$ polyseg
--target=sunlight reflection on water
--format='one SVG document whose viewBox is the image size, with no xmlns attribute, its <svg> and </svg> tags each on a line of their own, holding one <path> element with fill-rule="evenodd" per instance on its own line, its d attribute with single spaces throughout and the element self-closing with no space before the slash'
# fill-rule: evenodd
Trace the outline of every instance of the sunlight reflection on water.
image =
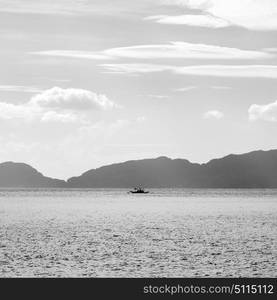
<svg viewBox="0 0 277 300">
<path fill-rule="evenodd" d="M 68 277 L 236 277 L 277 277 L 277 190 L 206 190 L 166 189 L 152 190 L 148 195 L 129 195 L 126 190 L 113 189 L 105 190 L 9 190 L 1 189 L 0 194 L 0 277 L 24 276 L 49 277 L 57 276 Z"/>
</svg>

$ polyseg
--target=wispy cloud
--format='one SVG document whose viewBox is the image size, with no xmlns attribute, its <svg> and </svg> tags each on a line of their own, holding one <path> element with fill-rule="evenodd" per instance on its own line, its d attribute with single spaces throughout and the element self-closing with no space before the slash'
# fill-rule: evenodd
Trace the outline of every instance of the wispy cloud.
<svg viewBox="0 0 277 300">
<path fill-rule="evenodd" d="M 277 5 L 276 0 L 181 0 L 141 0 L 137 1 L 117 0 L 115 5 L 111 5 L 110 0 L 92 0 L 94 1 L 80 0 L 76 1 L 72 0 L 57 0 L 53 1 L 39 0 L 0 0 L 0 12 L 6 12 L 20 14 L 46 14 L 67 16 L 98 15 L 104 15 L 113 16 L 120 15 L 124 16 L 129 15 L 138 15 L 142 16 L 146 14 L 150 11 L 161 11 L 161 6 L 166 5 L 175 5 L 187 8 L 200 10 L 203 15 L 181 15 L 177 16 L 163 15 L 154 16 L 157 22 L 171 24 L 183 24 L 193 26 L 201 26 L 217 28 L 229 25 L 227 24 L 241 26 L 249 29 L 258 30 L 277 30 Z"/>
<path fill-rule="evenodd" d="M 33 93 L 37 93 L 42 91 L 43 90 L 37 87 L 29 86 L 11 85 L 0 85 L 0 92 L 16 92 Z"/>
<path fill-rule="evenodd" d="M 197 89 L 197 86 L 185 86 L 187 87 L 177 88 L 172 91 L 179 92 L 186 92 Z"/>
<path fill-rule="evenodd" d="M 266 48 L 262 50 L 265 51 L 271 53 L 271 52 L 276 54 L 277 52 L 277 47 L 275 48 Z"/>
<path fill-rule="evenodd" d="M 71 58 L 87 59 L 98 60 L 105 60 L 114 58 L 109 55 L 105 55 L 104 53 L 98 52 L 81 51 L 61 50 L 50 50 L 48 51 L 43 51 L 35 52 L 31 52 L 31 54 L 42 56 L 58 57 Z"/>
<path fill-rule="evenodd" d="M 0 11 L 5 12 L 23 14 L 27 13 L 30 14 L 47 14 L 70 15 L 77 15 L 75 14 L 85 13 L 86 10 L 88 10 L 88 6 L 86 5 L 85 1 L 59 0 L 55 1 L 28 0 L 22 1 L 20 0 L 0 0 Z"/>
<path fill-rule="evenodd" d="M 117 5 L 111 5 L 109 1 L 105 0 L 95 0 L 91 1 L 83 0 L 57 0 L 53 1 L 49 0 L 0 0 L 0 12 L 5 12 L 21 14 L 41 14 L 39 15 L 47 14 L 56 15 L 73 16 L 95 14 L 108 15 L 127 11 L 132 10 L 133 6 L 126 6 L 126 0 L 117 0 Z M 144 3 L 147 1 L 140 0 Z"/>
<path fill-rule="evenodd" d="M 143 73 L 162 72 L 171 72 L 175 74 L 197 76 L 229 77 L 248 78 L 277 78 L 277 65 L 205 65 L 183 66 L 164 65 L 152 64 L 102 64 L 100 65 L 111 72 L 115 72 L 123 74 Z"/>
<path fill-rule="evenodd" d="M 223 28 L 232 25 L 230 22 L 220 18 L 209 15 L 157 15 L 155 16 L 150 16 L 145 18 L 145 20 L 155 21 L 156 22 L 161 24 L 178 25 L 183 25 L 200 27 L 217 28 Z"/>
<path fill-rule="evenodd" d="M 167 95 L 161 95 L 153 94 L 149 94 L 148 97 L 158 99 L 165 99 L 170 97 Z"/>
<path fill-rule="evenodd" d="M 171 5 L 175 5 L 191 9 L 196 9 L 200 10 L 204 15 L 208 14 L 214 17 L 222 19 L 231 24 L 247 28 L 253 30 L 277 30 L 277 4 L 276 0 L 265 0 L 261 1 L 253 0 L 199 0 L 195 1 L 187 0 L 172 0 L 168 1 L 163 1 L 164 4 Z"/>
<path fill-rule="evenodd" d="M 277 66 L 273 65 L 198 65 L 200 66 L 178 67 L 173 69 L 174 72 L 178 74 L 189 75 L 205 76 L 226 77 L 238 77 L 261 78 L 277 78 Z"/>
<path fill-rule="evenodd" d="M 121 58 L 144 59 L 169 59 L 167 58 L 176 59 L 212 59 L 216 60 L 223 59 L 241 59 L 245 60 L 254 59 L 265 59 L 275 57 L 274 54 L 264 51 L 248 50 L 214 45 L 198 44 L 177 41 L 166 44 L 157 44 L 141 45 L 124 47 L 112 48 L 96 52 L 90 51 L 53 50 L 33 52 L 31 54 L 43 56 L 48 56 L 76 58 L 84 59 L 103 60 Z"/>
<path fill-rule="evenodd" d="M 173 89 L 173 91 L 178 92 L 186 92 L 197 89 L 202 88 L 198 86 L 188 86 L 186 87 Z M 231 87 L 227 86 L 209 86 L 208 88 L 215 90 L 228 90 L 232 89 Z"/>
<path fill-rule="evenodd" d="M 211 89 L 218 90 L 231 90 L 232 88 L 228 86 L 210 86 Z"/>
<path fill-rule="evenodd" d="M 141 0 L 137 1 L 121 0 L 117 0 L 113 3 L 109 0 L 95 0 L 91 1 L 87 0 L 26 0 L 0 0 L 0 12 L 5 12 L 19 14 L 27 14 L 50 15 L 56 15 L 70 17 L 94 15 L 103 16 L 110 16 L 115 17 L 115 16 L 140 15 L 140 16 L 144 15 L 151 9 L 158 8 L 161 4 L 161 0 Z"/>
<path fill-rule="evenodd" d="M 185 58 L 208 59 L 251 59 L 268 58 L 272 56 L 267 53 L 262 51 L 244 50 L 236 48 L 225 47 L 213 45 L 200 44 L 196 44 L 177 41 L 179 42 L 172 42 L 168 44 L 163 44 L 143 45 L 126 47 L 114 48 L 106 50 L 103 53 L 111 57 L 138 58 L 145 59 L 168 58 Z"/>
<path fill-rule="evenodd" d="M 138 64 L 131 63 L 131 64 L 118 63 L 116 64 L 102 64 L 98 65 L 108 70 L 110 73 L 123 74 L 144 73 L 162 72 L 165 71 L 172 71 L 173 67 L 169 65 L 168 66 L 164 65 L 152 64 L 142 64 L 138 63 Z"/>
</svg>

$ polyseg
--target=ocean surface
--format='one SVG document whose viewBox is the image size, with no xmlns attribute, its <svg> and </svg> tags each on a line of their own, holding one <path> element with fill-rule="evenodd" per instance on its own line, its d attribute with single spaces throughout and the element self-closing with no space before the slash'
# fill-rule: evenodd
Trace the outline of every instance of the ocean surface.
<svg viewBox="0 0 277 300">
<path fill-rule="evenodd" d="M 0 277 L 247 277 L 277 277 L 277 190 L 232 190 L 152 189 L 150 194 L 142 195 L 127 194 L 127 190 L 113 189 L 80 190 L 0 189 Z"/>
</svg>

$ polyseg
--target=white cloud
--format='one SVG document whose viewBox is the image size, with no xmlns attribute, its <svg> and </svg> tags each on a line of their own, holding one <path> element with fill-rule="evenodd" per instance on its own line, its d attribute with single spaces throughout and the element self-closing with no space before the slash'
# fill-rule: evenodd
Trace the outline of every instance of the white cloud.
<svg viewBox="0 0 277 300">
<path fill-rule="evenodd" d="M 179 58 L 186 59 L 216 59 L 214 60 L 223 59 L 267 59 L 275 56 L 274 54 L 264 51 L 246 50 L 235 48 L 225 47 L 213 45 L 197 44 L 177 41 L 167 44 L 139 45 L 135 46 L 121 47 L 108 49 L 98 52 L 69 51 L 61 50 L 53 50 L 37 52 L 32 52 L 31 54 L 46 56 L 69 57 L 73 58 L 101 60 L 106 59 L 126 58 L 141 59 Z"/>
<path fill-rule="evenodd" d="M 70 123 L 74 123 L 78 121 L 77 115 L 72 113 L 58 113 L 54 111 L 47 111 L 42 115 L 41 120 L 43 122 L 53 122 Z"/>
<path fill-rule="evenodd" d="M 17 105 L 9 103 L 1 102 L 0 103 L 0 118 L 3 119 L 9 120 L 16 119 L 23 119 L 27 121 L 31 121 L 35 118 L 37 118 L 40 114 L 40 110 L 36 107 L 31 107 L 27 105 Z"/>
<path fill-rule="evenodd" d="M 219 120 L 223 118 L 224 116 L 225 115 L 221 112 L 217 110 L 211 110 L 206 112 L 205 112 L 203 116 L 206 119 L 214 119 Z"/>
<path fill-rule="evenodd" d="M 259 105 L 255 104 L 251 105 L 248 111 L 250 121 L 265 120 L 263 121 L 277 122 L 277 101 L 275 101 L 275 102 L 263 105 Z"/>
<path fill-rule="evenodd" d="M 172 16 L 168 15 L 159 15 L 155 16 L 151 16 L 144 19 L 147 20 L 153 20 L 161 24 L 180 25 L 184 25 L 201 27 L 218 28 L 222 28 L 227 27 L 231 25 L 228 21 L 209 15 L 176 15 Z"/>
<path fill-rule="evenodd" d="M 100 65 L 111 72 L 126 74 L 140 73 L 144 73 L 161 72 L 167 71 L 171 72 L 175 74 L 197 76 L 204 76 L 244 78 L 277 78 L 277 66 L 273 65 L 211 65 L 177 66 L 168 65 L 148 64 L 102 64 Z"/>
<path fill-rule="evenodd" d="M 104 95 L 98 95 L 90 91 L 79 89 L 64 89 L 57 87 L 45 91 L 32 97 L 27 103 L 19 104 L 15 104 L 0 102 L 0 118 L 5 119 L 20 119 L 28 121 L 38 120 L 44 122 L 50 122 L 73 123 L 77 122 L 84 123 L 88 122 L 87 116 L 90 111 L 97 110 L 105 110 L 114 108 L 116 105 Z"/>
<path fill-rule="evenodd" d="M 253 30 L 277 30 L 277 0 L 208 0 L 171 0 L 169 1 L 164 1 L 164 4 L 177 5 L 192 9 L 197 9 L 201 10 L 205 14 L 209 14 L 215 17 L 220 18 L 235 25 L 247 28 Z"/>
<path fill-rule="evenodd" d="M 116 105 L 104 95 L 98 95 L 90 91 L 82 89 L 74 89 L 72 88 L 64 89 L 57 87 L 56 87 L 46 90 L 39 94 L 31 98 L 30 103 L 32 105 L 36 105 L 44 108 L 65 109 L 78 110 L 105 109 L 103 110 L 112 108 Z"/>
</svg>

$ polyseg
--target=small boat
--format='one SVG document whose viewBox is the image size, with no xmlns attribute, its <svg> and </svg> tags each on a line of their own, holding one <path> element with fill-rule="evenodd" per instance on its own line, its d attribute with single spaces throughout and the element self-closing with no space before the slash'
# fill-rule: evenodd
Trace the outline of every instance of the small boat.
<svg viewBox="0 0 277 300">
<path fill-rule="evenodd" d="M 135 190 L 129 191 L 129 193 L 136 194 L 147 194 L 150 192 L 148 191 L 143 190 L 145 189 L 139 188 L 135 188 L 133 189 Z"/>
</svg>

